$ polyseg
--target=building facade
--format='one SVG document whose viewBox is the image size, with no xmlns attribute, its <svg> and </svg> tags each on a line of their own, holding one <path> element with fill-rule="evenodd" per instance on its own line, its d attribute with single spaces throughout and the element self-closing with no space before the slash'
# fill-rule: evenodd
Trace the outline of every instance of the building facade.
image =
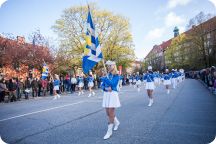
<svg viewBox="0 0 216 144">
<path fill-rule="evenodd" d="M 216 17 L 213 17 L 207 21 L 196 26 L 194 26 L 190 29 L 182 34 L 179 35 L 178 29 L 176 26 L 174 29 L 174 37 L 167 41 L 166 41 L 159 45 L 155 45 L 145 58 L 145 61 L 147 65 L 152 65 L 155 71 L 156 70 L 162 70 L 165 68 L 183 68 L 187 70 L 194 69 L 192 70 L 200 69 L 212 66 L 212 65 L 216 65 Z"/>
</svg>

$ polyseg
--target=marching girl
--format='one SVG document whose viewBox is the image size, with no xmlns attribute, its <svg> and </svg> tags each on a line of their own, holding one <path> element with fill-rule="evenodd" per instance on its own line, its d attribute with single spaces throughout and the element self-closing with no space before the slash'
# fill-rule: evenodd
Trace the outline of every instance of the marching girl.
<svg viewBox="0 0 216 144">
<path fill-rule="evenodd" d="M 154 76 L 155 87 L 158 86 L 158 77 L 157 72 L 153 72 L 153 73 L 155 77 Z"/>
<path fill-rule="evenodd" d="M 153 99 L 153 91 L 155 88 L 154 79 L 155 77 L 152 70 L 152 66 L 148 66 L 148 70 L 146 74 L 145 74 L 143 79 L 146 83 L 145 86 L 145 90 L 146 88 L 149 99 L 149 103 L 148 105 L 149 107 L 152 106 L 153 102 L 154 104 Z"/>
<path fill-rule="evenodd" d="M 168 69 L 166 69 L 164 74 L 163 77 L 163 81 L 164 79 L 163 84 L 165 85 L 167 92 L 168 95 L 170 93 L 170 89 L 171 81 L 172 74 L 170 74 Z"/>
<path fill-rule="evenodd" d="M 85 94 L 84 93 L 82 89 L 84 85 L 84 75 L 85 74 L 81 73 L 78 79 L 78 80 L 79 94 L 77 95 Z"/>
<path fill-rule="evenodd" d="M 137 91 L 140 92 L 141 80 L 140 79 L 139 72 L 137 72 L 137 74 L 135 78 L 136 80 Z"/>
<path fill-rule="evenodd" d="M 136 77 L 135 72 L 132 77 L 132 84 L 134 85 L 134 89 L 136 86 Z"/>
<path fill-rule="evenodd" d="M 132 86 L 133 78 L 131 74 L 129 76 L 129 85 Z"/>
<path fill-rule="evenodd" d="M 160 80 L 161 82 L 160 75 L 159 71 L 158 71 L 156 72 L 155 73 L 155 81 L 158 87 L 160 84 Z"/>
<path fill-rule="evenodd" d="M 88 97 L 91 97 L 93 95 L 94 97 L 95 93 L 92 89 L 92 88 L 94 85 L 93 80 L 94 82 L 94 78 L 92 73 L 91 71 L 87 79 L 88 83 L 89 91 L 90 92 Z"/>
<path fill-rule="evenodd" d="M 121 90 L 123 81 L 123 76 L 119 74 L 119 92 Z"/>
<path fill-rule="evenodd" d="M 59 92 L 60 88 L 58 87 L 60 87 L 60 83 L 59 76 L 56 74 L 55 74 L 53 83 L 54 87 L 53 92 L 54 92 L 54 96 L 53 100 L 57 100 L 55 99 L 60 98 L 60 95 L 56 92 Z"/>
<path fill-rule="evenodd" d="M 172 72 L 172 77 L 171 82 L 174 89 L 176 88 L 177 84 L 177 80 L 178 76 L 175 70 L 173 68 L 172 70 L 171 74 Z"/>
<path fill-rule="evenodd" d="M 106 135 L 104 136 L 104 140 L 105 140 L 111 137 L 113 130 L 116 130 L 117 130 L 120 123 L 117 118 L 115 114 L 115 108 L 117 108 L 121 106 L 120 103 L 117 88 L 119 81 L 119 77 L 116 66 L 115 62 L 111 61 L 108 61 L 106 62 L 108 70 L 108 75 L 103 79 L 102 88 L 104 92 L 103 99 L 103 101 L 102 106 L 106 109 L 106 113 L 109 121 L 108 125 L 108 129 Z M 113 128 L 114 126 L 114 129 Z"/>
</svg>

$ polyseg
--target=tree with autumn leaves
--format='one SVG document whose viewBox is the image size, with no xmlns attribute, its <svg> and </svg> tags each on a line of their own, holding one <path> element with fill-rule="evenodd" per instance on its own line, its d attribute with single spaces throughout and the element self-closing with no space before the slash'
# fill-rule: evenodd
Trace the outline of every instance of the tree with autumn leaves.
<svg viewBox="0 0 216 144">
<path fill-rule="evenodd" d="M 112 12 L 107 11 L 98 9 L 95 4 L 90 4 L 92 14 L 94 23 L 95 21 L 96 32 L 98 35 L 103 55 L 105 60 L 113 60 L 117 62 L 117 65 L 122 65 L 124 69 L 131 65 L 130 64 L 135 58 L 133 41 L 132 40 L 132 35 L 130 31 L 130 27 L 128 19 L 122 16 L 113 14 Z M 76 6 L 65 9 L 60 19 L 58 19 L 53 27 L 54 31 L 58 34 L 60 42 L 59 50 L 57 55 L 57 59 L 63 60 L 56 63 L 62 64 L 61 68 L 70 67 L 74 69 L 81 66 L 83 53 L 84 53 L 84 48 L 86 45 L 85 37 L 86 35 L 86 23 L 87 19 L 88 7 L 86 6 Z M 98 69 L 102 67 L 102 63 L 99 63 L 94 69 Z"/>
<path fill-rule="evenodd" d="M 3 68 L 1 69 L 6 68 L 12 72 L 15 71 L 18 73 L 25 73 L 29 70 L 33 68 L 35 68 L 39 70 L 41 70 L 43 62 L 52 63 L 53 63 L 53 56 L 52 56 L 50 51 L 49 48 L 42 45 L 38 45 L 27 43 L 24 41 L 19 40 L 22 39 L 22 40 L 25 39 L 21 37 L 17 37 L 17 40 L 11 39 L 4 37 L 0 37 L 0 67 Z M 36 37 L 35 40 L 37 40 Z"/>
</svg>

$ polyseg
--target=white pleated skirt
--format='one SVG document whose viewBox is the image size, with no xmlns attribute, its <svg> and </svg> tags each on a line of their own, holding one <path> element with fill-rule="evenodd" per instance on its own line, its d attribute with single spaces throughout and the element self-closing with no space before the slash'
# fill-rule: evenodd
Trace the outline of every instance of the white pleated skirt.
<svg viewBox="0 0 216 144">
<path fill-rule="evenodd" d="M 160 84 L 160 78 L 155 78 L 155 82 L 158 84 Z"/>
<path fill-rule="evenodd" d="M 102 107 L 109 108 L 117 108 L 121 106 L 118 94 L 118 92 L 114 91 L 110 92 L 104 92 L 103 98 Z"/>
<path fill-rule="evenodd" d="M 83 87 L 84 85 L 84 83 L 80 82 L 78 85 L 78 87 Z"/>
<path fill-rule="evenodd" d="M 54 90 L 59 90 L 59 85 L 55 86 L 54 85 Z"/>
<path fill-rule="evenodd" d="M 141 85 L 141 81 L 139 79 L 136 83 L 136 85 Z"/>
<path fill-rule="evenodd" d="M 93 87 L 94 85 L 94 83 L 93 82 L 89 82 L 88 85 L 88 87 Z"/>
<path fill-rule="evenodd" d="M 172 78 L 171 81 L 172 84 L 176 84 L 177 80 L 177 78 Z"/>
<path fill-rule="evenodd" d="M 171 85 L 171 80 L 164 80 L 163 84 L 166 85 Z"/>
<path fill-rule="evenodd" d="M 154 90 L 155 89 L 155 85 L 154 82 L 146 82 L 146 84 L 145 89 Z"/>
</svg>

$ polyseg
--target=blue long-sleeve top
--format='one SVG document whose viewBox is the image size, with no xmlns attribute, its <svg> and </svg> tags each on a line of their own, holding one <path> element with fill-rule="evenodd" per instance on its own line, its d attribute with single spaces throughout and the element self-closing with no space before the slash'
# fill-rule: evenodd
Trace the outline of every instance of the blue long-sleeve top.
<svg viewBox="0 0 216 144">
<path fill-rule="evenodd" d="M 94 81 L 94 77 L 90 75 L 89 77 L 88 75 L 87 81 L 89 82 L 93 82 Z"/>
<path fill-rule="evenodd" d="M 154 82 L 154 78 L 155 78 L 154 74 L 151 72 L 147 73 L 146 73 L 143 78 L 143 80 L 146 80 L 146 82 Z"/>
<path fill-rule="evenodd" d="M 178 72 L 178 77 L 182 76 L 181 75 L 181 72 Z"/>
<path fill-rule="evenodd" d="M 107 88 L 110 87 L 112 87 L 110 88 L 114 91 L 118 91 L 117 90 L 118 83 L 120 78 L 119 75 L 114 75 L 110 73 L 109 73 L 107 77 L 105 77 L 102 79 L 102 83 L 101 87 L 103 90 L 104 91 L 108 92 L 106 91 L 108 91 Z"/>
<path fill-rule="evenodd" d="M 177 72 L 172 72 L 172 78 L 177 78 L 178 76 Z"/>
<path fill-rule="evenodd" d="M 55 79 L 53 83 L 54 86 L 56 86 L 60 85 L 60 80 Z"/>
<path fill-rule="evenodd" d="M 155 72 L 157 73 L 154 73 L 154 75 L 156 78 L 160 78 L 160 77 L 159 73 Z"/>
<path fill-rule="evenodd" d="M 83 77 L 79 77 L 78 79 L 78 83 L 84 83 L 84 78 Z"/>
<path fill-rule="evenodd" d="M 170 73 L 164 73 L 163 77 L 165 81 L 166 80 L 170 80 L 172 78 L 172 74 Z"/>
<path fill-rule="evenodd" d="M 138 75 L 135 76 L 136 81 L 140 80 L 140 76 Z"/>
</svg>

